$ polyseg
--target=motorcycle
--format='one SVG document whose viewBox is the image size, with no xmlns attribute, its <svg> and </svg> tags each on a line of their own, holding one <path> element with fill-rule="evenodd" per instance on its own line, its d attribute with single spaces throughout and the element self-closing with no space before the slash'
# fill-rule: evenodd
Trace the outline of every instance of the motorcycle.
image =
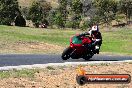
<svg viewBox="0 0 132 88">
<path fill-rule="evenodd" d="M 70 38 L 70 46 L 66 48 L 63 52 L 61 57 L 62 57 L 63 60 L 66 60 L 70 58 L 75 59 L 83 58 L 85 60 L 89 60 L 91 57 L 92 59 L 92 57 L 95 53 L 93 49 L 92 42 L 92 38 L 88 36 L 84 36 L 76 35 Z"/>
</svg>

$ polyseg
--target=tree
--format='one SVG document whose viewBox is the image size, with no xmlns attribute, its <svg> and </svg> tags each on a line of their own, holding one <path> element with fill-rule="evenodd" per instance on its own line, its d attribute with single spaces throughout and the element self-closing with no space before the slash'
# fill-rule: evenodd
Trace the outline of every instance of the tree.
<svg viewBox="0 0 132 88">
<path fill-rule="evenodd" d="M 34 1 L 29 9 L 29 17 L 32 21 L 34 23 L 35 27 L 39 27 L 39 24 L 46 22 L 47 25 L 47 22 L 45 21 L 48 16 L 49 12 L 51 9 L 52 8 L 50 4 L 44 0 L 37 0 L 39 1 Z"/>
<path fill-rule="evenodd" d="M 62 17 L 61 17 L 63 21 L 63 23 L 65 23 L 63 26 L 65 27 L 66 21 L 68 16 L 68 12 L 67 7 L 68 1 L 66 0 L 59 0 L 58 3 L 59 1 L 59 5 L 58 10 Z"/>
<path fill-rule="evenodd" d="M 29 20 L 29 7 L 21 7 L 20 10 L 21 10 L 21 14 L 28 20 Z"/>
<path fill-rule="evenodd" d="M 119 3 L 119 11 L 124 14 L 126 15 L 126 18 L 127 22 L 129 18 L 129 22 L 132 15 L 132 0 L 120 0 Z"/>
<path fill-rule="evenodd" d="M 72 26 L 73 29 L 79 28 L 79 25 L 81 21 L 81 15 L 74 15 L 72 18 L 72 23 L 73 21 Z"/>
<path fill-rule="evenodd" d="M 39 2 L 36 2 L 34 1 L 31 6 L 29 10 L 29 16 L 33 23 L 34 23 L 35 27 L 39 27 L 39 25 L 41 22 L 43 18 L 43 13 L 42 15 L 43 11 L 42 13 L 42 8 Z"/>
<path fill-rule="evenodd" d="M 94 9 L 95 9 L 92 4 L 94 2 L 91 0 L 84 0 L 83 3 L 83 8 L 82 6 L 83 12 L 83 16 L 87 17 L 88 16 L 94 15 L 93 11 L 94 12 L 95 12 Z"/>
<path fill-rule="evenodd" d="M 72 0 L 71 5 L 72 19 L 73 25 L 72 23 L 72 28 L 79 28 L 79 23 L 80 25 L 81 18 L 83 11 L 83 2 L 82 4 L 81 0 Z"/>
<path fill-rule="evenodd" d="M 58 0 L 59 4 L 59 9 L 60 7 L 62 11 L 65 10 L 66 10 L 68 2 L 67 0 Z"/>
<path fill-rule="evenodd" d="M 17 0 L 0 0 L 0 24 L 5 25 L 11 25 L 11 24 L 14 20 L 14 19 L 16 16 L 16 12 L 19 11 L 19 6 Z"/>
<path fill-rule="evenodd" d="M 64 28 L 64 23 L 62 14 L 58 11 L 57 12 L 55 15 L 54 22 L 58 27 L 59 28 Z"/>
<path fill-rule="evenodd" d="M 50 26 L 51 26 L 52 29 L 55 21 L 56 14 L 56 11 L 57 10 L 53 9 L 52 10 L 51 9 L 47 18 Z"/>
<path fill-rule="evenodd" d="M 97 9 L 97 13 L 96 13 L 98 17 L 96 18 L 100 18 L 100 21 L 104 22 L 102 23 L 106 23 L 109 24 L 113 19 L 114 21 L 117 10 L 117 2 L 114 0 L 94 0 L 94 5 Z"/>
<path fill-rule="evenodd" d="M 74 12 L 76 14 L 82 14 L 83 9 L 82 8 L 83 5 L 81 1 L 79 0 L 72 0 L 72 2 L 71 6 L 72 12 Z"/>
<path fill-rule="evenodd" d="M 44 0 L 38 0 L 38 2 L 39 2 L 42 9 L 43 17 L 44 18 L 46 18 L 49 14 L 49 13 L 52 8 L 50 2 L 48 2 Z"/>
</svg>

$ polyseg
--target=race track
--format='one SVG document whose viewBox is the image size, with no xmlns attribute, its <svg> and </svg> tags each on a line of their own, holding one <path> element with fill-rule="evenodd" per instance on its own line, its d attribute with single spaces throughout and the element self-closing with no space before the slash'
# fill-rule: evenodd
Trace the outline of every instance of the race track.
<svg viewBox="0 0 132 88">
<path fill-rule="evenodd" d="M 98 55 L 92 56 L 94 57 L 89 60 L 91 61 L 86 61 L 82 59 L 71 59 L 64 61 L 61 59 L 61 55 L 46 55 L 42 54 L 44 55 L 40 54 L 42 55 L 27 54 L 26 55 L 24 54 L 6 54 L 4 55 L 0 55 L 0 67 L 10 66 L 14 66 L 27 65 L 42 64 L 44 64 L 55 63 L 53 64 L 58 63 L 63 63 L 61 64 L 68 62 L 74 63 L 75 62 L 81 63 L 82 62 L 107 62 L 116 61 L 116 62 L 120 61 L 124 61 L 128 60 L 132 61 L 132 56 L 118 56 L 102 55 Z"/>
</svg>

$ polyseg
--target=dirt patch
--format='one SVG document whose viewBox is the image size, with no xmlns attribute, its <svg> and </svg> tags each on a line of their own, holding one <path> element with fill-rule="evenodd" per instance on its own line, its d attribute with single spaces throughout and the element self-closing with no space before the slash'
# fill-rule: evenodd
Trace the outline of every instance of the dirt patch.
<svg viewBox="0 0 132 88">
<path fill-rule="evenodd" d="M 1 79 L 0 82 L 0 87 L 3 88 L 132 88 L 132 82 L 128 84 L 87 84 L 83 86 L 79 86 L 76 82 L 75 77 L 76 79 L 76 70 L 78 66 L 66 66 L 68 67 L 62 66 L 64 67 L 52 67 L 55 69 L 50 69 L 48 68 L 42 69 L 36 72 L 34 78 L 9 78 Z M 132 63 L 115 63 L 113 64 L 103 64 L 91 65 L 83 66 L 87 73 L 92 74 L 128 74 L 132 75 Z"/>
<path fill-rule="evenodd" d="M 18 43 L 18 47 L 17 45 L 16 49 L 17 47 L 19 51 L 30 52 L 36 52 L 49 53 L 53 53 L 51 54 L 56 53 L 61 53 L 59 52 L 63 50 L 63 47 L 60 46 L 47 43 L 39 43 L 33 42 L 29 42 L 27 43 Z"/>
<path fill-rule="evenodd" d="M 40 53 L 45 54 L 43 53 L 50 54 L 58 54 L 62 52 L 64 48 L 60 46 L 52 44 L 47 43 L 33 42 L 24 42 L 20 41 L 18 42 L 17 42 L 13 44 L 6 46 L 8 47 L 3 48 L 2 53 L 24 53 L 29 54 L 34 53 L 38 54 L 36 53 L 42 54 Z"/>
</svg>

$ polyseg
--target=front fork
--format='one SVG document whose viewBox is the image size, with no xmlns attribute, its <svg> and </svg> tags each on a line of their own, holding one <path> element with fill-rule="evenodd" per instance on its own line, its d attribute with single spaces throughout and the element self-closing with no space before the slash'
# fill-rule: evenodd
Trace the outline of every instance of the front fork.
<svg viewBox="0 0 132 88">
<path fill-rule="evenodd" d="M 75 49 L 69 54 L 71 55 L 77 50 Z"/>
</svg>

